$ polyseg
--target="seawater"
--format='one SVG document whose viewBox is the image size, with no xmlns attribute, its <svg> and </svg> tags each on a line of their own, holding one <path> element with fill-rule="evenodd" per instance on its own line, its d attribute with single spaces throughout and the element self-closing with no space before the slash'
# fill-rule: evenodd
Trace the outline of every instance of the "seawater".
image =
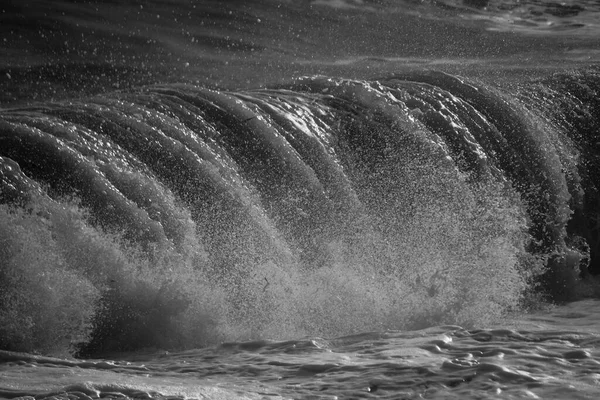
<svg viewBox="0 0 600 400">
<path fill-rule="evenodd" d="M 1 398 L 596 398 L 598 394 L 598 287 L 599 259 L 600 93 L 598 5 L 593 1 L 356 1 L 146 2 L 132 3 L 47 1 L 6 3 L 0 6 L 0 370 Z"/>
<path fill-rule="evenodd" d="M 5 352 L 1 352 L 3 385 L 1 394 L 8 398 L 94 398 L 146 398 L 169 399 L 196 398 L 227 399 L 277 399 L 300 398 L 329 399 L 352 398 L 418 399 L 422 398 L 561 399 L 594 399 L 599 392 L 600 369 L 597 300 L 587 300 L 523 316 L 510 316 L 501 326 L 469 330 L 456 326 L 440 326 L 414 331 L 369 332 L 336 338 L 309 337 L 283 341 L 262 340 L 224 343 L 218 346 L 182 352 L 119 355 L 120 361 L 98 360 L 72 360 Z"/>
</svg>

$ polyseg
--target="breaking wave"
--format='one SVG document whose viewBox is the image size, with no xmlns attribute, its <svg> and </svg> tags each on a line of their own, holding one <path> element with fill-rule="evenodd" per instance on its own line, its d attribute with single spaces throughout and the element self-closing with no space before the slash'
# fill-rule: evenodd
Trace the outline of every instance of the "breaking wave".
<svg viewBox="0 0 600 400">
<path fill-rule="evenodd" d="M 0 348 L 12 350 L 91 354 L 139 349 L 143 347 L 190 348 L 223 341 L 315 335 L 334 336 L 384 329 L 414 329 L 446 324 L 482 326 L 539 298 L 561 300 L 586 295 L 582 279 L 598 271 L 598 122 L 600 75 L 593 70 L 556 76 L 507 93 L 448 74 L 423 72 L 368 81 L 307 77 L 267 90 L 219 91 L 181 84 L 149 86 L 77 100 L 0 110 Z"/>
</svg>

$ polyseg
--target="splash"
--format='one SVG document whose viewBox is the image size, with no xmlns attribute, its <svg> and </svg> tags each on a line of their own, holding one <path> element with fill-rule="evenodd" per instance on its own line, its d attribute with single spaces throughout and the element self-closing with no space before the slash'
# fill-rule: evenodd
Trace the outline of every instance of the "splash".
<svg viewBox="0 0 600 400">
<path fill-rule="evenodd" d="M 578 198 L 570 195 L 579 178 L 576 147 L 557 125 L 531 112 L 513 97 L 448 75 L 431 73 L 365 81 L 310 77 L 274 89 L 221 92 L 188 85 L 152 86 L 73 102 L 53 103 L 2 111 L 0 122 L 2 181 L 1 201 L 2 283 L 0 342 L 4 349 L 89 354 L 149 347 L 190 348 L 223 341 L 265 338 L 279 339 L 309 335 L 335 336 L 375 330 L 420 328 L 443 324 L 484 325 L 521 306 L 536 284 L 558 297 L 572 291 L 582 253 L 568 246 L 568 238 L 582 232 L 566 228 Z"/>
</svg>

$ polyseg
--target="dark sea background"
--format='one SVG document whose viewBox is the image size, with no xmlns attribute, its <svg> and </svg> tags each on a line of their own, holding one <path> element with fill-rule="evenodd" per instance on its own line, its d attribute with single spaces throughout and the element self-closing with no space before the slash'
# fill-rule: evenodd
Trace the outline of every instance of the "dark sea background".
<svg viewBox="0 0 600 400">
<path fill-rule="evenodd" d="M 437 399 L 596 399 L 600 393 L 600 117 L 600 2 L 595 0 L 548 1 L 474 0 L 125 1 L 5 0 L 0 4 L 0 398 L 13 399 Z"/>
</svg>

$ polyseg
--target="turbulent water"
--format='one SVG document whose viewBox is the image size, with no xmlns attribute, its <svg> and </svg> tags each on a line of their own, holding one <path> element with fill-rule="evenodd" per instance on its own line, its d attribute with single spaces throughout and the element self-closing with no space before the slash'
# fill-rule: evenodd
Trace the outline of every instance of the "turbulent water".
<svg viewBox="0 0 600 400">
<path fill-rule="evenodd" d="M 331 339 L 315 337 L 297 340 L 279 341 L 262 340 L 221 344 L 215 347 L 170 354 L 134 355 L 120 361 L 94 361 L 68 360 L 38 356 L 2 353 L 2 376 L 6 383 L 3 395 L 11 398 L 26 394 L 41 398 L 167 398 L 256 399 L 309 398 L 327 399 L 352 398 L 416 399 L 421 398 L 563 398 L 593 399 L 597 397 L 600 374 L 598 343 L 597 301 L 586 301 L 517 321 L 505 322 L 502 328 L 467 330 L 457 326 L 442 326 L 416 331 L 371 332 Z"/>
<path fill-rule="evenodd" d="M 600 392 L 600 314 L 598 307 L 600 256 L 600 9 L 597 1 L 396 0 L 366 1 L 163 1 L 131 2 L 43 0 L 2 3 L 0 11 L 0 398 L 391 398 L 596 398 Z"/>
</svg>

